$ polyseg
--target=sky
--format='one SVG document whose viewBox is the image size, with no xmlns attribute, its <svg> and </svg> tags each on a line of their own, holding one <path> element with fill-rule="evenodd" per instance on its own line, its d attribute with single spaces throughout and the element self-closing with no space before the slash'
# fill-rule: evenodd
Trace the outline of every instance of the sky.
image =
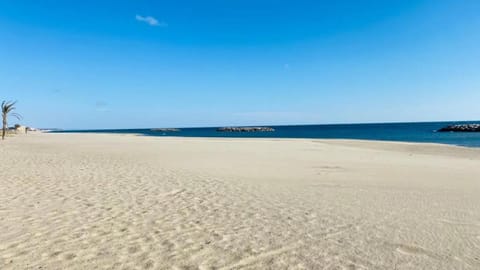
<svg viewBox="0 0 480 270">
<path fill-rule="evenodd" d="M 480 120 L 480 0 L 409 0 L 269 1 L 265 0 L 141 1 L 104 1 L 0 0 L 0 100 L 18 100 L 17 112 L 23 115 L 22 123 L 34 127 L 76 129 L 175 127 L 242 125 L 263 125 L 470 120 Z M 11 118 L 10 124 L 19 122 Z"/>
</svg>

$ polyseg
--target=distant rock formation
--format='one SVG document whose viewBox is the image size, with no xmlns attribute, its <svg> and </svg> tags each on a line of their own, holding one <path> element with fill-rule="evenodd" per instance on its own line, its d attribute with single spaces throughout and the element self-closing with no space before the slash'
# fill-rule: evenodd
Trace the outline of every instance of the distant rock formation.
<svg viewBox="0 0 480 270">
<path fill-rule="evenodd" d="M 222 127 L 217 129 L 218 132 L 272 132 L 276 130 L 270 127 Z"/>
<path fill-rule="evenodd" d="M 160 132 L 179 132 L 180 130 L 181 129 L 173 128 L 155 128 L 151 129 L 151 131 Z"/>
<path fill-rule="evenodd" d="M 444 127 L 438 130 L 438 132 L 480 132 L 480 124 L 458 124 L 456 125 L 452 125 Z"/>
</svg>

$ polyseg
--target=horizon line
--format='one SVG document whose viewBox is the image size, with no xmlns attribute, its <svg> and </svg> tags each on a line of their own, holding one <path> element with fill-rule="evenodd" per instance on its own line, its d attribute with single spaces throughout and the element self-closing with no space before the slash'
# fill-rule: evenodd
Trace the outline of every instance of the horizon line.
<svg viewBox="0 0 480 270">
<path fill-rule="evenodd" d="M 299 124 L 275 124 L 241 125 L 229 125 L 207 126 L 165 126 L 145 127 L 123 128 L 99 128 L 87 129 L 83 128 L 77 129 L 51 128 L 37 128 L 41 130 L 73 131 L 85 131 L 118 130 L 134 130 L 143 129 L 166 128 L 188 129 L 199 128 L 208 128 L 231 127 L 273 127 L 296 126 L 322 126 L 345 125 L 371 125 L 394 124 L 405 124 L 440 123 L 463 122 L 480 122 L 480 119 L 476 120 L 454 120 L 432 121 L 411 121 L 413 122 L 405 121 L 377 122 L 349 122 L 329 123 L 317 124 L 319 123 Z"/>
</svg>

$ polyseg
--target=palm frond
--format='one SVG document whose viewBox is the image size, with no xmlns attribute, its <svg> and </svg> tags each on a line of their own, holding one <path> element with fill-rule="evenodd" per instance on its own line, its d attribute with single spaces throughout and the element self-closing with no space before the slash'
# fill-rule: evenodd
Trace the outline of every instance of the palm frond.
<svg viewBox="0 0 480 270">
<path fill-rule="evenodd" d="M 23 118 L 20 114 L 16 113 L 11 113 L 17 108 L 14 106 L 16 103 L 16 101 L 6 101 L 4 100 L 1 105 L 1 109 L 2 117 L 3 118 L 5 122 L 9 114 L 10 115 L 20 120 Z"/>
<path fill-rule="evenodd" d="M 3 114 L 7 114 L 12 111 L 16 109 L 17 108 L 13 106 L 16 104 L 16 101 L 3 101 L 1 106 L 2 112 Z"/>
<path fill-rule="evenodd" d="M 20 114 L 16 113 L 11 113 L 10 115 L 18 119 L 18 120 L 22 120 L 23 118 Z"/>
</svg>

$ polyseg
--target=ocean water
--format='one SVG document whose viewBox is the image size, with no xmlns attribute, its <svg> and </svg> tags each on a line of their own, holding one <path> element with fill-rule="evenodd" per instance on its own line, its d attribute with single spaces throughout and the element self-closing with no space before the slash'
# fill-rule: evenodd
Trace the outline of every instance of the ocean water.
<svg viewBox="0 0 480 270">
<path fill-rule="evenodd" d="M 473 133 L 435 132 L 439 129 L 450 124 L 469 123 L 480 123 L 480 121 L 476 122 L 435 122 L 413 123 L 390 123 L 368 124 L 341 124 L 319 125 L 300 125 L 278 126 L 268 126 L 274 128 L 275 132 L 220 132 L 216 131 L 216 127 L 194 128 L 183 128 L 178 132 L 170 132 L 154 131 L 150 129 L 122 129 L 100 130 L 76 130 L 54 131 L 66 133 L 72 132 L 97 133 L 118 133 L 122 134 L 133 133 L 148 136 L 165 136 L 188 137 L 219 137 L 242 138 L 302 138 L 335 139 L 351 139 L 372 140 L 429 143 L 437 143 L 473 147 L 480 147 L 480 133 L 471 132 Z"/>
</svg>

